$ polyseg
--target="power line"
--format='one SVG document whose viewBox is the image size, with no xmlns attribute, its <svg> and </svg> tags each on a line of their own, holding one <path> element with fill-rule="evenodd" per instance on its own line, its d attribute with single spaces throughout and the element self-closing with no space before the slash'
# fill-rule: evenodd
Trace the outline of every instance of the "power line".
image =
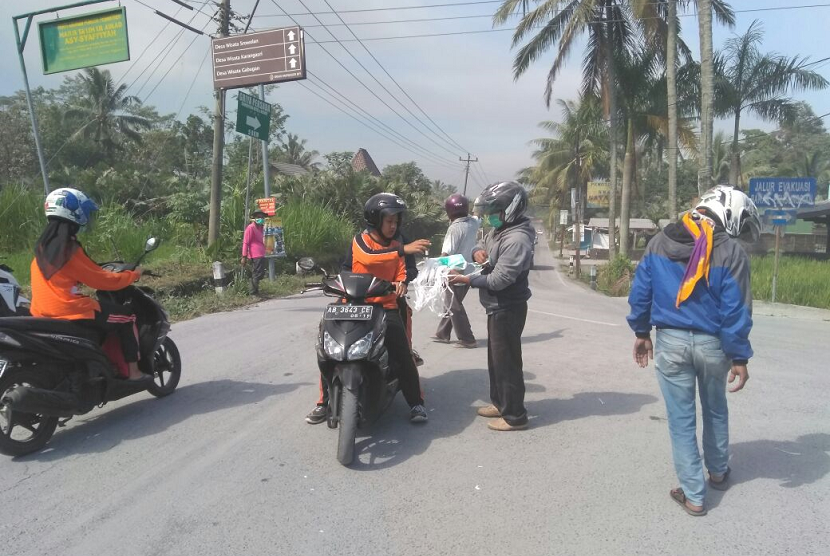
<svg viewBox="0 0 830 556">
<path fill-rule="evenodd" d="M 383 132 L 364 121 L 358 118 L 347 110 L 335 104 L 330 100 L 326 98 L 301 81 L 297 81 L 297 83 L 308 91 L 344 114 L 393 143 L 404 149 L 417 157 L 425 157 L 400 143 L 394 138 L 387 135 Z M 458 167 L 449 166 L 443 163 L 439 163 L 443 166 L 455 169 Z M 326 93 L 336 100 L 338 100 L 335 96 L 330 93 Z M 438 163 L 431 159 L 427 158 L 429 162 Z M 309 83 L 314 84 L 310 80 Z"/>
<path fill-rule="evenodd" d="M 379 37 L 370 37 L 359 39 L 363 41 L 372 41 L 406 39 L 413 38 L 427 38 L 447 36 L 482 34 L 516 31 L 519 27 L 505 27 L 507 28 L 462 31 L 433 33 L 415 34 Z M 741 10 L 734 10 L 734 14 L 774 11 L 785 11 L 802 9 L 823 8 L 830 8 L 830 3 L 816 4 L 790 6 L 778 6 L 762 8 L 756 8 Z M 358 42 L 358 39 L 340 39 L 342 40 L 310 41 L 310 44 L 323 44 L 353 42 Z M 607 23 L 623 23 L 629 20 L 611 19 L 596 19 L 591 21 Z M 638 17 L 633 16 L 629 18 L 642 21 L 663 19 L 659 16 Z M 332 12 L 314 12 L 316 13 L 294 14 L 292 15 L 307 15 L 326 14 Z M 678 14 L 678 17 L 697 17 L 696 14 Z M 540 25 L 532 29 L 540 29 L 544 25 Z"/>
<path fill-rule="evenodd" d="M 326 54 L 330 57 L 376 98 L 405 122 L 421 133 L 423 133 L 379 96 L 377 94 L 374 90 L 367 85 L 326 48 L 321 46 Z M 428 152 L 434 156 L 452 164 L 452 161 L 444 158 L 440 155 L 436 154 L 422 146 L 418 145 L 421 150 Z M 283 10 L 274 0 L 270 0 L 278 9 Z M 292 21 L 298 26 L 301 26 L 291 17 Z M 412 143 L 415 141 L 406 140 Z M 308 38 L 312 38 L 310 33 Z M 339 41 L 330 41 L 334 43 Z"/>
<path fill-rule="evenodd" d="M 390 91 L 354 54 L 349 48 L 342 44 L 338 38 L 324 25 L 325 29 L 356 63 L 379 85 L 382 89 L 417 121 L 429 131 L 435 133 L 427 126 L 406 106 L 401 102 L 399 98 Z M 394 112 L 411 127 L 416 131 L 438 147 L 455 156 L 456 153 L 436 141 L 430 136 L 425 133 L 401 114 L 386 103 L 373 91 L 367 87 L 374 96 L 383 102 L 388 108 Z M 307 10 L 309 10 L 303 0 L 298 0 L 303 7 Z M 322 24 L 322 21 L 314 14 L 315 19 Z M 361 41 L 352 33 L 359 42 Z"/>
<path fill-rule="evenodd" d="M 413 98 L 409 94 L 387 70 L 368 48 L 357 36 L 354 32 L 338 13 L 334 9 L 330 4 L 328 0 L 324 0 L 327 6 L 336 14 L 338 18 L 366 51 L 389 78 L 400 90 L 440 132 L 448 138 L 448 145 L 459 148 L 463 151 L 467 150 L 445 132 Z"/>
<path fill-rule="evenodd" d="M 425 5 L 386 7 L 380 8 L 371 8 L 344 10 L 340 10 L 340 13 L 357 13 L 380 12 L 390 11 L 409 10 L 439 8 L 491 4 L 500 4 L 505 0 L 480 0 L 478 1 L 461 2 Z M 285 12 L 288 17 L 309 15 L 309 13 L 299 13 L 289 14 Z M 264 14 L 263 17 L 279 17 L 279 14 Z M 315 12 L 320 15 L 336 13 L 334 11 L 328 12 Z"/>
</svg>

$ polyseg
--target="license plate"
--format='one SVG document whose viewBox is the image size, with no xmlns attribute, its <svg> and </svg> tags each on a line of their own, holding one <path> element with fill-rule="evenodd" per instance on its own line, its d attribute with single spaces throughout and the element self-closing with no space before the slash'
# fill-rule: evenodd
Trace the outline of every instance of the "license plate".
<svg viewBox="0 0 830 556">
<path fill-rule="evenodd" d="M 373 306 L 341 305 L 328 305 L 324 313 L 324 320 L 371 320 L 373 313 Z"/>
</svg>

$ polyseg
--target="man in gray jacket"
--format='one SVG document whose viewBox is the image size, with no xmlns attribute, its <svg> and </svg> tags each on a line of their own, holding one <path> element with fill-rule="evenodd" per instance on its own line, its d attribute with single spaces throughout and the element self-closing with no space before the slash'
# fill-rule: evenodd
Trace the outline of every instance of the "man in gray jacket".
<svg viewBox="0 0 830 556">
<path fill-rule="evenodd" d="M 512 431 L 528 428 L 528 420 L 524 402 L 525 391 L 521 345 L 521 335 L 525 325 L 528 309 L 527 302 L 531 295 L 528 279 L 532 259 L 535 230 L 525 216 L 527 205 L 527 191 L 516 182 L 502 182 L 487 187 L 477 201 L 477 207 L 493 228 L 472 252 L 474 261 L 485 266 L 482 274 L 474 277 L 455 275 L 451 277 L 451 284 L 466 284 L 479 289 L 480 300 L 488 316 L 488 366 L 492 404 L 478 409 L 478 415 L 493 419 L 487 424 L 491 430 Z"/>
<path fill-rule="evenodd" d="M 472 253 L 476 245 L 476 237 L 479 227 L 478 219 L 469 215 L 469 201 L 463 195 L 453 194 L 446 200 L 444 205 L 447 215 L 451 222 L 444 239 L 441 256 L 462 255 L 468 264 L 462 273 L 468 274 L 473 270 L 472 261 Z M 443 317 L 432 340 L 442 343 L 450 343 L 453 328 L 458 338 L 458 347 L 475 348 L 477 344 L 465 309 L 463 305 L 463 301 L 469 289 L 469 285 L 455 285 L 447 295 L 447 305 L 450 310 L 450 315 Z"/>
</svg>

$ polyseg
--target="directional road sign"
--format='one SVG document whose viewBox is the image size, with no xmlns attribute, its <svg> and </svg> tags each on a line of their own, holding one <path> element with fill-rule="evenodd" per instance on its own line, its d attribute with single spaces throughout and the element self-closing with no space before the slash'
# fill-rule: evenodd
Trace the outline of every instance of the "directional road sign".
<svg viewBox="0 0 830 556">
<path fill-rule="evenodd" d="M 213 39 L 212 44 L 214 89 L 226 89 L 306 79 L 306 70 L 304 44 L 304 33 L 301 27 L 290 27 Z"/>
<path fill-rule="evenodd" d="M 764 214 L 764 218 L 774 225 L 780 226 L 783 225 L 787 225 L 794 222 L 797 218 L 797 210 L 775 209 L 767 209 Z"/>
<path fill-rule="evenodd" d="M 240 92 L 238 96 L 236 131 L 264 141 L 268 141 L 270 125 L 270 118 L 272 105 L 256 97 Z"/>
<path fill-rule="evenodd" d="M 758 208 L 795 209 L 814 205 L 817 187 L 815 178 L 782 178 L 750 178 L 750 196 Z"/>
</svg>

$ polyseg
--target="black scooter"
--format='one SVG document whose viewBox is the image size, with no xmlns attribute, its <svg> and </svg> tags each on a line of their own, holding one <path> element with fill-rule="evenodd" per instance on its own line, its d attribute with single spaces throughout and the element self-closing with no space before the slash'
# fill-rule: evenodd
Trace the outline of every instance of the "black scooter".
<svg viewBox="0 0 830 556">
<path fill-rule="evenodd" d="M 322 290 L 325 295 L 339 298 L 338 302 L 326 306 L 320 324 L 316 349 L 319 369 L 329 388 L 328 428 L 339 428 L 337 458 L 342 465 L 350 465 L 354 458 L 356 430 L 374 422 L 389 407 L 399 389 L 399 382 L 390 369 L 388 352 L 384 344 L 386 328 L 386 313 L 381 305 L 367 304 L 366 298 L 382 296 L 394 292 L 394 286 L 369 274 L 343 272 L 336 276 L 325 278 L 322 283 L 306 284 L 307 290 Z"/>
<path fill-rule="evenodd" d="M 179 382 L 181 371 L 181 359 L 176 345 L 167 335 L 170 329 L 169 317 L 161 305 L 153 299 L 149 288 L 131 285 L 121 290 L 112 292 L 98 291 L 99 299 L 107 299 L 128 307 L 136 316 L 140 354 L 139 369 L 149 376 L 145 380 L 129 381 L 122 379 L 115 362 L 106 355 L 101 343 L 107 340 L 98 331 L 63 320 L 28 317 L 0 318 L 0 453 L 11 456 L 19 456 L 37 451 L 47 443 L 58 425 L 62 426 L 73 416 L 85 414 L 93 408 L 146 390 L 156 397 L 163 397 L 173 393 Z M 159 240 L 151 237 L 146 244 L 144 253 L 135 264 L 107 263 L 101 267 L 113 272 L 135 269 L 147 253 L 158 247 Z"/>
</svg>

